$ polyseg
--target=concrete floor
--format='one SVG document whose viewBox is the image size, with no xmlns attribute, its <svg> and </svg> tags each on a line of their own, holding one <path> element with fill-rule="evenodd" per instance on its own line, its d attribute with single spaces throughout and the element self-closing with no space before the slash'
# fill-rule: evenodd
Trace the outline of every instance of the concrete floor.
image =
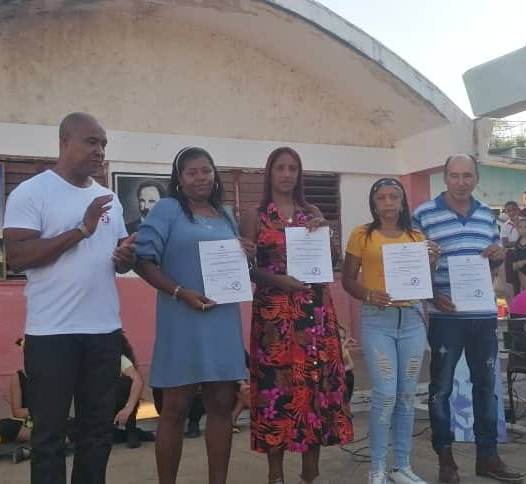
<svg viewBox="0 0 526 484">
<path fill-rule="evenodd" d="M 366 437 L 368 412 L 357 408 L 354 421 L 355 425 L 356 442 L 343 448 L 335 447 L 323 449 L 321 460 L 321 474 L 316 484 L 328 484 L 367 483 L 368 464 L 366 460 L 369 453 L 368 442 Z M 114 446 L 108 467 L 107 484 L 141 484 L 157 482 L 153 443 L 144 443 L 140 449 L 129 449 L 122 445 Z M 242 433 L 234 435 L 228 484 L 266 484 L 266 461 L 265 456 L 250 451 L 247 415 L 241 421 Z M 416 472 L 430 483 L 436 482 L 437 469 L 436 458 L 430 447 L 430 435 L 426 413 L 418 410 L 414 442 L 413 465 Z M 206 457 L 204 437 L 185 440 L 178 484 L 205 484 L 207 480 Z M 455 448 L 455 453 L 461 472 L 462 483 L 471 484 L 494 482 L 483 478 L 477 478 L 474 474 L 474 446 L 469 444 L 457 444 Z M 15 465 L 6 457 L 0 461 L 0 483 L 5 484 L 29 484 L 29 461 Z M 500 446 L 500 454 L 507 463 L 517 469 L 526 470 L 526 435 L 514 442 Z M 287 454 L 285 462 L 286 468 L 286 483 L 297 483 L 301 460 L 298 455 Z M 155 421 L 141 422 L 143 428 L 155 426 Z M 69 455 L 67 462 L 69 469 L 73 459 Z"/>
<path fill-rule="evenodd" d="M 352 353 L 355 361 L 356 389 L 353 399 L 355 442 L 343 448 L 335 447 L 322 449 L 320 475 L 315 484 L 345 484 L 349 483 L 366 484 L 368 468 L 367 457 L 369 453 L 367 434 L 368 416 L 368 381 L 364 363 L 359 350 Z M 141 484 L 157 482 L 154 449 L 154 443 L 144 443 L 140 449 L 129 449 L 122 445 L 116 445 L 112 451 L 108 467 L 107 484 Z M 267 469 L 265 456 L 251 451 L 249 445 L 248 416 L 245 412 L 240 421 L 242 432 L 234 435 L 228 484 L 265 484 Z M 437 482 L 437 461 L 430 444 L 429 422 L 425 411 L 417 410 L 413 451 L 413 465 L 415 472 L 431 484 Z M 207 463 L 204 437 L 185 440 L 178 484 L 207 484 Z M 476 477 L 474 472 L 475 450 L 473 444 L 457 444 L 454 451 L 460 470 L 463 484 L 491 483 L 496 481 Z M 505 462 L 516 469 L 526 471 L 526 435 L 510 434 L 511 443 L 500 445 L 500 453 Z M 14 465 L 8 456 L 0 457 L 0 484 L 29 484 L 29 461 Z M 285 461 L 287 484 L 297 484 L 300 467 L 300 456 L 287 453 Z M 427 387 L 429 362 L 427 351 L 420 382 L 421 403 L 425 402 Z M 157 419 L 141 420 L 139 425 L 146 430 L 155 430 Z M 152 416 L 152 404 L 143 406 L 141 413 L 144 417 Z M 520 395 L 526 394 L 526 380 L 520 383 Z M 526 405 L 522 402 L 517 414 L 525 415 Z M 70 455 L 66 460 L 69 469 L 73 461 Z M 526 428 L 526 418 L 523 417 L 519 424 Z"/>
</svg>

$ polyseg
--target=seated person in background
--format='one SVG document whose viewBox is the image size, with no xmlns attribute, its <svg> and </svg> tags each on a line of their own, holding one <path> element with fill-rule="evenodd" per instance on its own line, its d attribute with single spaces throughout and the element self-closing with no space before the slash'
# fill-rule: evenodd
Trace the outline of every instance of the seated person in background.
<svg viewBox="0 0 526 484">
<path fill-rule="evenodd" d="M 119 442 L 126 441 L 129 448 L 136 448 L 141 445 L 136 425 L 136 420 L 139 403 L 143 388 L 143 380 L 136 368 L 136 359 L 132 348 L 128 340 L 124 334 L 121 334 L 122 340 L 121 367 L 121 374 L 118 384 L 115 416 L 114 421 L 116 428 L 114 431 L 114 441 Z"/>
<path fill-rule="evenodd" d="M 513 272 L 513 277 L 512 281 L 514 288 L 514 293 L 515 295 L 526 288 L 526 218 L 520 218 L 517 223 L 517 229 L 519 234 L 519 238 L 515 243 L 513 249 L 511 249 L 510 260 Z"/>
<path fill-rule="evenodd" d="M 32 423 L 29 410 L 27 384 L 27 377 L 23 369 L 21 369 L 11 376 L 8 399 L 11 409 L 12 418 L 4 419 L 0 420 L 0 442 L 29 442 L 31 434 Z M 12 456 L 15 464 L 30 457 L 30 447 L 25 445 L 15 448 Z M 23 339 L 21 338 L 15 342 L 19 347 L 23 348 Z"/>
</svg>

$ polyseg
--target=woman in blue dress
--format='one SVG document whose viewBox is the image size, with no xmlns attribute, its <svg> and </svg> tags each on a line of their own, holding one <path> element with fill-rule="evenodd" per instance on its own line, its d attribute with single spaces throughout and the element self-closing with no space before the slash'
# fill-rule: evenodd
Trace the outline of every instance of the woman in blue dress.
<svg viewBox="0 0 526 484">
<path fill-rule="evenodd" d="M 156 335 L 150 378 L 151 387 L 162 389 L 163 403 L 157 435 L 156 456 L 160 484 L 175 484 L 181 455 L 184 426 L 189 404 L 201 384 L 207 416 L 206 441 L 209 470 L 209 484 L 226 484 L 232 436 L 232 423 L 231 412 L 235 402 L 235 382 L 246 377 L 239 304 L 217 304 L 205 297 L 199 257 L 199 241 L 223 240 L 237 238 L 237 226 L 232 214 L 226 211 L 221 202 L 222 187 L 218 172 L 209 153 L 201 148 L 191 147 L 180 150 L 174 161 L 170 184 L 170 196 L 157 202 L 141 226 L 136 240 L 137 272 L 157 290 Z M 241 241 L 247 251 L 251 243 Z"/>
</svg>

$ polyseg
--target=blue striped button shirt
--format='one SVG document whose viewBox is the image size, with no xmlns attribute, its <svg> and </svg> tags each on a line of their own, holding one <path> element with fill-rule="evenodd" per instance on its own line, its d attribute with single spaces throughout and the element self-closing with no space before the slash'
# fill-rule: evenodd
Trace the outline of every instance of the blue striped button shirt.
<svg viewBox="0 0 526 484">
<path fill-rule="evenodd" d="M 489 245 L 499 242 L 499 233 L 495 219 L 489 206 L 471 197 L 470 211 L 465 217 L 448 207 L 444 198 L 445 193 L 442 193 L 434 199 L 424 203 L 415 210 L 413 216 L 413 226 L 424 234 L 426 238 L 439 244 L 441 251 L 433 277 L 433 283 L 434 289 L 450 297 L 451 293 L 447 260 L 448 256 L 480 254 Z M 442 318 L 463 319 L 475 319 L 496 318 L 496 312 L 465 312 L 443 313 L 430 304 L 429 311 L 430 315 L 438 315 Z"/>
</svg>

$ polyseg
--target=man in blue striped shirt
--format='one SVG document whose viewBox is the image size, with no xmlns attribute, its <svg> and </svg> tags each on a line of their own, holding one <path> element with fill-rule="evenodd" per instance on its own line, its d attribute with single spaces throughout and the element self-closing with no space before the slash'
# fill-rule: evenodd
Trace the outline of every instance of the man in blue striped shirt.
<svg viewBox="0 0 526 484">
<path fill-rule="evenodd" d="M 504 249 L 498 244 L 499 235 L 496 223 L 490 208 L 471 196 L 479 180 L 477 161 L 473 156 L 461 154 L 448 157 L 444 167 L 444 179 L 447 190 L 434 199 L 424 203 L 414 211 L 414 227 L 422 231 L 427 238 L 439 244 L 441 252 L 433 278 L 435 298 L 429 309 L 430 320 L 429 341 L 431 348 L 431 380 L 429 390 L 429 407 L 433 446 L 439 457 L 439 482 L 458 483 L 460 479 L 451 448 L 454 436 L 450 429 L 450 408 L 449 399 L 452 391 L 455 368 L 464 349 L 469 368 L 473 389 L 474 431 L 477 448 L 476 474 L 505 482 L 522 482 L 520 474 L 510 471 L 497 454 L 497 408 L 494 390 L 495 382 L 495 361 L 497 357 L 497 312 L 480 311 L 466 312 L 457 311 L 451 299 L 448 265 L 448 256 L 463 255 L 481 255 L 488 258 L 491 267 L 498 267 L 504 259 Z"/>
</svg>

